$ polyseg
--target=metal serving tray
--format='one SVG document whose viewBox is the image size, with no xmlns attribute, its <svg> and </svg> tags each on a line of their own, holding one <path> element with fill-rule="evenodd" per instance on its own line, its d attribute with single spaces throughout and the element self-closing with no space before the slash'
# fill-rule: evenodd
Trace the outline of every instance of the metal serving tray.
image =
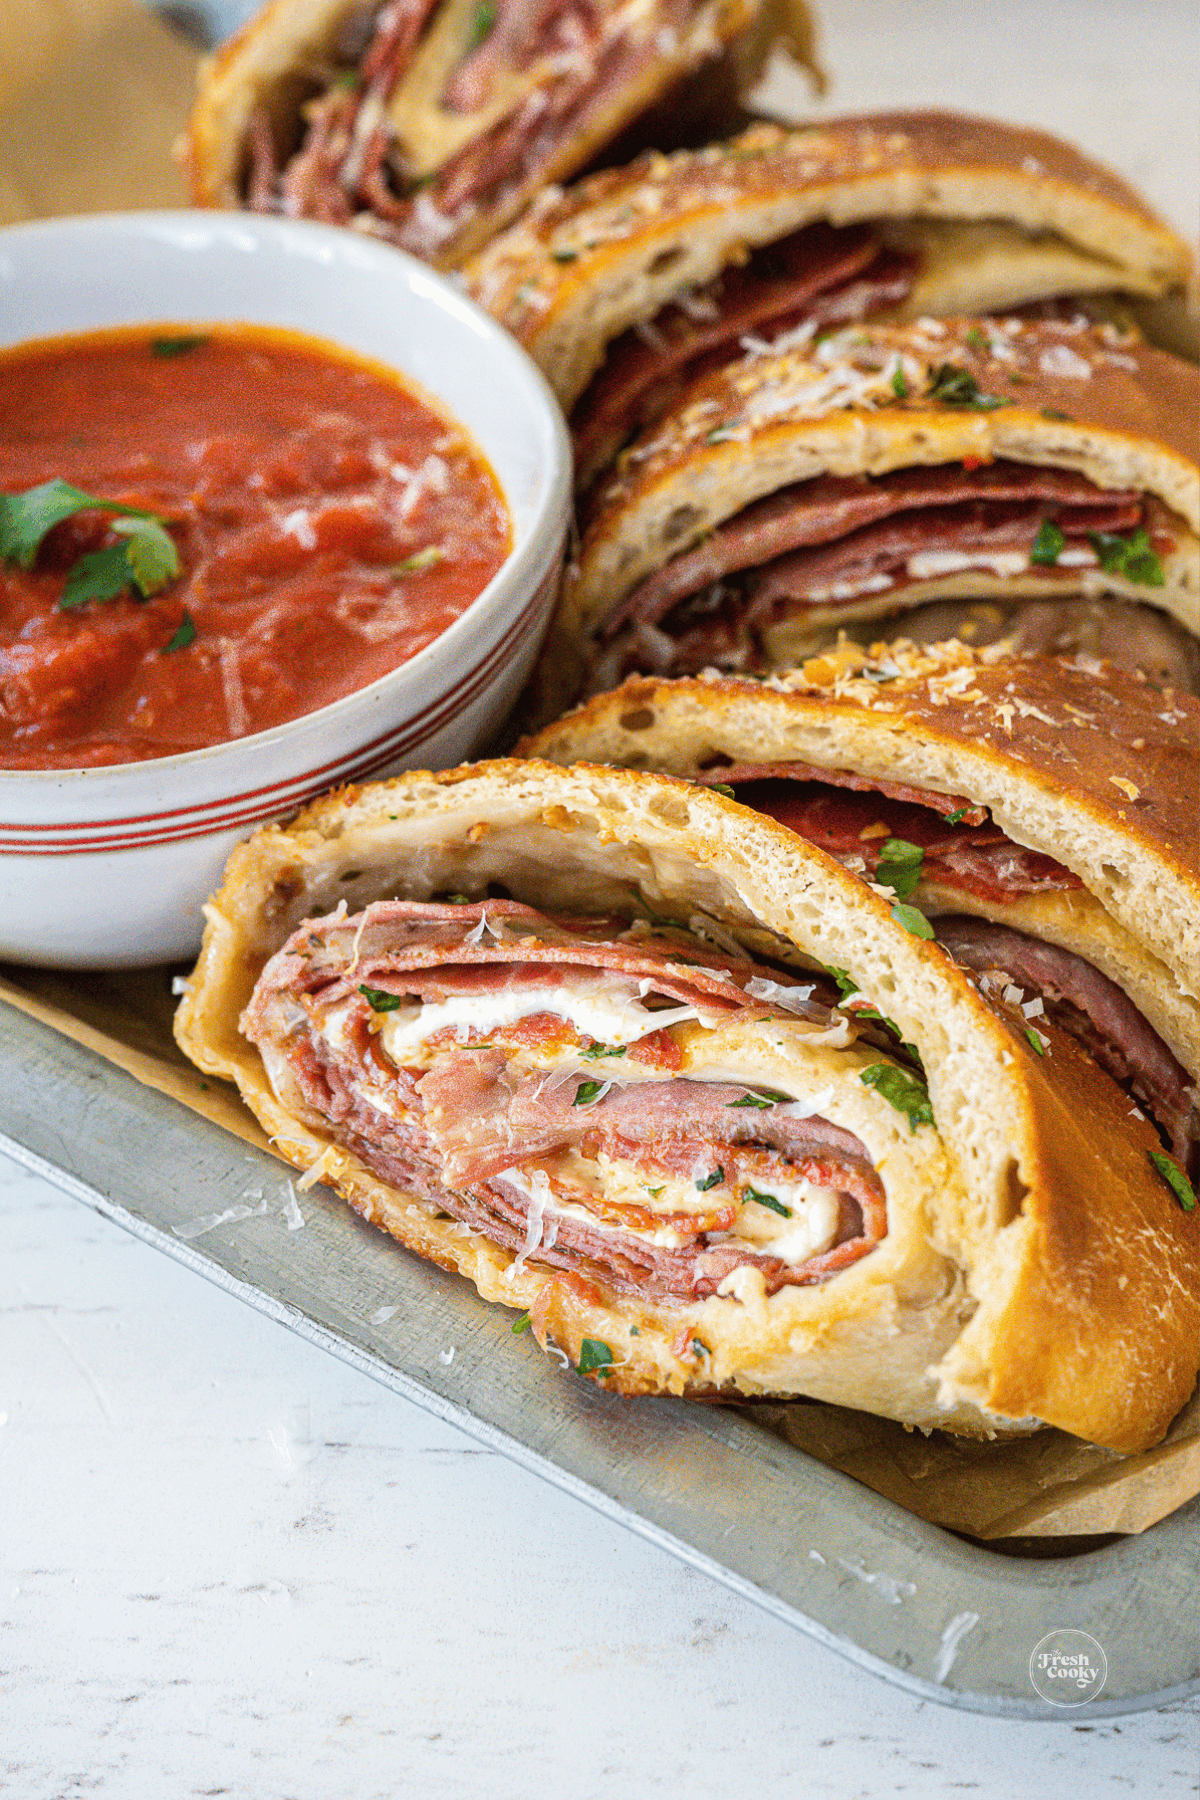
<svg viewBox="0 0 1200 1800">
<path fill-rule="evenodd" d="M 289 1187 L 282 1165 L 25 1014 L 0 1002 L 0 1148 L 127 1229 L 299 1333 L 863 1666 L 925 1699 L 998 1715 L 1078 1720 L 1156 1706 L 1200 1690 L 1200 1636 L 1194 1625 L 1200 1499 L 1142 1534 L 1075 1556 L 1024 1561 L 959 1540 L 790 1447 L 738 1412 L 665 1400 L 622 1400 L 568 1374 L 511 1329 L 511 1313 L 482 1303 L 471 1286 L 406 1253 L 320 1186 L 301 1196 L 304 1230 L 278 1231 Z M 1064 1628 L 1082 1629 L 1103 1645 L 1109 1674 L 1099 1699 L 1067 1708 L 1040 1700 L 1029 1681 L 1030 1654 L 1045 1634 Z M 200 1231 L 200 1223 L 233 1207 L 250 1214 Z M 451 1344 L 456 1352 L 448 1367 L 438 1357 Z"/>
</svg>

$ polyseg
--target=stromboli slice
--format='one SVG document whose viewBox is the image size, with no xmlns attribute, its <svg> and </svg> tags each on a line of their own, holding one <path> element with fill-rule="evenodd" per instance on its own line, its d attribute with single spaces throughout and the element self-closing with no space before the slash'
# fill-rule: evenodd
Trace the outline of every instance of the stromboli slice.
<svg viewBox="0 0 1200 1800">
<path fill-rule="evenodd" d="M 788 356 L 750 356 L 697 383 L 661 423 L 625 453 L 587 512 L 577 563 L 569 569 L 533 696 L 542 720 L 564 693 L 613 687 L 624 673 L 687 674 L 709 665 L 756 672 L 787 668 L 812 627 L 873 618 L 933 600 L 985 598 L 1002 605 L 1080 595 L 1153 607 L 1193 638 L 1200 634 L 1200 488 L 1193 424 L 1200 398 L 1200 375 L 1192 365 L 1143 345 L 1117 344 L 1108 328 L 984 319 L 849 328 Z"/>
<path fill-rule="evenodd" d="M 234 1080 L 285 1158 L 322 1174 L 349 1202 L 419 1253 L 470 1276 L 484 1298 L 530 1309 L 536 1334 L 623 1392 L 809 1393 L 917 1423 L 978 1431 L 1049 1421 L 1122 1449 L 1155 1440 L 1195 1380 L 1195 1231 L 1148 1161 L 1156 1136 L 1145 1122 L 1117 1136 L 1107 1116 L 1113 1085 L 1051 1025 L 1044 1058 L 939 949 L 897 926 L 888 904 L 823 852 L 719 795 L 668 778 L 510 761 L 397 780 L 330 798 L 233 853 L 176 1026 L 182 1048 L 208 1072 Z M 887 1021 L 839 1022 L 821 1002 L 825 968 L 846 970 Z M 772 1261 L 819 1277 L 775 1283 Z"/>
<path fill-rule="evenodd" d="M 1015 998 L 1035 1031 L 1050 1017 L 1073 1035 L 1157 1124 L 1167 1151 L 1200 1178 L 1200 848 L 1200 703 L 1109 667 L 1045 659 L 1006 659 L 953 644 L 927 654 L 901 643 L 866 654 L 850 648 L 765 684 L 722 679 L 630 682 L 548 728 L 523 748 L 555 762 L 590 761 L 651 768 L 723 787 L 830 853 L 867 881 L 897 881 L 957 962 Z"/>
<path fill-rule="evenodd" d="M 512 219 L 544 185 L 584 168 L 605 146 L 644 123 L 670 146 L 725 128 L 741 115 L 737 97 L 754 83 L 775 44 L 811 63 L 812 29 L 803 0 L 564 0 L 271 0 L 201 68 L 198 95 L 183 147 L 196 203 L 286 213 L 364 229 L 439 265 L 454 266 Z"/>
<path fill-rule="evenodd" d="M 878 315 L 894 318 L 999 312 L 1060 297 L 1111 294 L 1155 295 L 1185 283 L 1192 262 L 1186 246 L 1121 179 L 1052 135 L 948 112 L 926 111 L 834 119 L 793 131 L 759 123 L 735 140 L 669 156 L 653 155 L 547 194 L 467 267 L 472 294 L 514 332 L 542 367 L 572 418 L 580 483 L 586 487 L 633 432 L 648 425 L 705 364 L 735 359 L 746 335 L 769 344 L 797 329 Z"/>
</svg>

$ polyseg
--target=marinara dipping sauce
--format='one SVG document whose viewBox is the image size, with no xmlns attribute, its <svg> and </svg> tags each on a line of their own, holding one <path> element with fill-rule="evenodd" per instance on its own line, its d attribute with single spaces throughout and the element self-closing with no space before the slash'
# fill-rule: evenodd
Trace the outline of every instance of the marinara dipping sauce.
<svg viewBox="0 0 1200 1800">
<path fill-rule="evenodd" d="M 162 325 L 60 339 L 0 352 L 0 492 L 12 496 L 57 479 L 116 505 L 109 511 L 79 510 L 47 531 L 28 569 L 12 553 L 0 565 L 0 768 L 33 769 L 91 766 L 154 758 L 245 736 L 307 713 L 366 685 L 418 653 L 464 611 L 500 567 L 510 549 L 510 524 L 494 476 L 466 434 L 396 373 L 292 332 L 245 326 L 205 328 L 200 336 Z M 131 584 L 114 597 L 61 606 L 81 559 L 130 541 L 121 510 L 156 515 L 176 548 L 180 572 L 143 598 Z"/>
</svg>

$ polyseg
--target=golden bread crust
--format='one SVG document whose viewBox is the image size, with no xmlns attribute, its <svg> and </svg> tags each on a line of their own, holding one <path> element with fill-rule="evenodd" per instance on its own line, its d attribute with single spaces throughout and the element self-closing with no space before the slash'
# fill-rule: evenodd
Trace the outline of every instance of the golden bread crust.
<svg viewBox="0 0 1200 1800">
<path fill-rule="evenodd" d="M 742 86 L 754 83 L 774 45 L 785 46 L 803 61 L 811 61 L 812 26 L 802 0 L 708 0 L 676 38 L 675 46 L 598 106 L 530 180 L 506 190 L 503 204 L 478 206 L 430 259 L 440 266 L 455 267 L 522 211 L 546 184 L 565 179 L 596 158 L 605 145 L 657 101 L 676 95 L 682 114 L 693 75 L 701 67 L 707 94 L 727 89 L 731 105 Z M 189 175 L 193 200 L 198 205 L 240 208 L 244 141 L 251 116 L 259 106 L 288 131 L 303 100 L 328 77 L 335 63 L 334 41 L 343 18 L 361 10 L 358 0 L 269 0 L 244 26 L 199 67 L 197 96 L 179 154 Z M 421 134 L 420 102 L 414 114 L 416 137 L 409 148 L 416 163 L 439 160 L 433 127 Z M 442 9 L 465 6 L 467 0 L 443 0 Z M 402 76 L 396 92 L 403 93 L 407 76 Z"/>
<path fill-rule="evenodd" d="M 875 219 L 1004 223 L 1027 257 L 1041 238 L 1051 259 L 1072 253 L 1077 262 L 1053 270 L 1049 286 L 1040 285 L 1036 266 L 1025 272 L 1012 299 L 982 298 L 954 310 L 981 310 L 1065 291 L 1123 290 L 1152 296 L 1187 282 L 1192 264 L 1189 249 L 1120 177 L 1055 136 L 992 120 L 933 110 L 891 112 L 823 121 L 797 130 L 759 123 L 730 142 L 668 156 L 649 154 L 626 168 L 603 171 L 563 193 L 549 193 L 466 269 L 472 295 L 516 334 L 547 374 L 564 404 L 570 406 L 600 362 L 606 342 L 633 323 L 647 319 L 682 288 L 709 281 L 731 260 L 819 219 L 842 225 Z"/>
<path fill-rule="evenodd" d="M 1146 345 L 1115 344 L 1107 327 L 1070 331 L 1048 324 L 961 320 L 850 328 L 812 350 L 743 359 L 694 384 L 673 412 L 626 451 L 591 507 L 576 564 L 567 572 L 558 617 L 559 631 L 567 638 L 585 635 L 613 612 L 641 580 L 759 497 L 818 475 L 880 474 L 906 466 L 1005 459 L 1079 471 L 1101 488 L 1133 488 L 1158 497 L 1178 518 L 1176 550 L 1164 560 L 1165 586 L 1133 588 L 1119 573 L 1087 571 L 1100 590 L 1159 605 L 1200 636 L 1200 481 L 1194 425 L 1200 405 L 1200 369 Z M 955 405 L 932 395 L 938 372 L 946 363 L 972 377 L 989 407 Z M 922 598 L 921 583 L 913 583 L 904 594 Z"/>
<path fill-rule="evenodd" d="M 599 696 L 518 746 L 518 753 L 566 764 L 584 761 L 654 769 L 686 777 L 717 757 L 739 762 L 801 761 L 960 795 L 987 807 L 1005 834 L 1071 868 L 1132 942 L 1144 946 L 1158 965 L 1158 984 L 1175 982 L 1187 997 L 1200 998 L 1200 835 L 1196 828 L 1200 780 L 1200 700 L 1174 691 L 1162 692 L 1136 672 L 1060 658 L 999 658 L 957 643 L 925 652 L 898 645 L 879 653 L 900 674 L 888 681 L 870 677 L 881 659 L 856 650 L 812 660 L 797 672 L 761 683 L 714 675 L 678 680 L 632 679 L 612 693 Z M 1200 1072 L 1200 1036 L 1174 1045 L 1184 1064 Z M 1200 1034 L 1200 1011 L 1185 1013 Z"/>
<path fill-rule="evenodd" d="M 320 1172 L 357 1208 L 419 1253 L 468 1275 L 485 1298 L 531 1309 L 536 1331 L 577 1357 L 585 1335 L 609 1343 L 619 1364 L 609 1381 L 625 1391 L 807 1392 L 915 1422 L 977 1431 L 1029 1424 L 1032 1415 L 1124 1450 L 1155 1442 L 1190 1390 L 1200 1352 L 1200 1230 L 1152 1171 L 1141 1135 L 1106 1112 L 1099 1076 L 1082 1064 L 1079 1108 L 1096 1155 L 1109 1158 L 1118 1178 L 1086 1190 L 1076 1177 L 1076 1091 L 1063 1103 L 1055 1058 L 1040 1059 L 938 948 L 901 930 L 884 901 L 820 851 L 721 796 L 667 777 L 512 760 L 402 778 L 321 800 L 285 829 L 270 827 L 235 852 L 209 911 L 204 947 L 176 1023 L 180 1046 L 207 1072 L 234 1080 L 285 1158 Z M 303 918 L 391 894 L 420 899 L 447 889 L 482 894 L 493 879 L 534 905 L 707 914 L 763 952 L 841 966 L 920 1049 L 939 1128 L 909 1129 L 871 1089 L 843 1079 L 838 1095 L 888 1186 L 889 1237 L 851 1269 L 817 1288 L 791 1288 L 758 1303 L 718 1297 L 684 1308 L 658 1308 L 586 1291 L 529 1264 L 508 1277 L 514 1258 L 377 1180 L 358 1159 L 282 1108 L 237 1021 L 265 961 Z M 995 1366 L 1007 1324 L 1035 1303 L 1052 1359 L 1028 1376 Z M 709 1347 L 703 1370 L 676 1350 L 682 1323 Z M 1065 1245 L 1051 1276 L 1043 1269 L 1041 1244 Z M 1132 1205 L 1142 1225 L 1132 1258 L 1125 1224 Z M 1107 1380 L 1092 1380 L 1103 1339 Z"/>
</svg>

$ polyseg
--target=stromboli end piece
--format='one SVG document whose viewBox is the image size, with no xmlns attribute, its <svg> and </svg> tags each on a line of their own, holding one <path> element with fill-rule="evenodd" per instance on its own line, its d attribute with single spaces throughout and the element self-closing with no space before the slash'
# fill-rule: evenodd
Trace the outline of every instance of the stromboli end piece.
<svg viewBox="0 0 1200 1800">
<path fill-rule="evenodd" d="M 237 851 L 209 914 L 204 951 L 178 1019 L 180 1044 L 208 1072 L 233 1079 L 289 1161 L 321 1167 L 346 1199 L 420 1253 L 469 1275 L 484 1296 L 531 1309 L 536 1330 L 623 1391 L 809 1392 L 919 1423 L 980 1431 L 1045 1420 L 1127 1449 L 1158 1437 L 1195 1378 L 1194 1230 L 1146 1160 L 1154 1132 L 1115 1139 L 1103 1117 L 1108 1081 L 1052 1027 L 1053 1056 L 1042 1058 L 938 948 L 896 925 L 890 905 L 825 854 L 721 797 L 671 779 L 511 762 L 417 776 L 333 797 Z M 779 1250 L 775 1207 L 808 1204 L 776 1178 L 796 1128 L 770 1122 L 774 1109 L 799 1102 L 836 1161 L 862 1147 L 886 1198 L 887 1233 L 847 1265 L 809 1284 L 718 1277 L 718 1292 L 637 1298 L 637 1276 L 607 1279 L 592 1234 L 629 1199 L 622 1184 L 647 1153 L 637 1125 L 600 1130 L 604 1107 L 659 1103 L 676 1083 L 705 1088 L 704 1166 L 646 1178 L 646 1210 L 665 1197 L 648 1191 L 691 1176 L 692 1207 L 738 1206 Z M 683 981 L 710 984 L 697 1018 L 662 1028 L 659 1063 L 633 1057 L 639 1033 L 626 1041 L 622 1078 L 606 1091 L 609 1029 L 565 1032 L 561 1009 L 549 1016 L 557 1060 L 570 1039 L 576 1062 L 566 1144 L 528 1081 L 547 1045 L 482 1020 L 491 1041 L 462 1040 L 446 1012 L 460 978 L 439 951 L 414 986 L 412 948 L 396 951 L 397 913 L 376 901 L 398 896 L 425 930 L 433 895 L 437 914 L 463 919 L 456 969 L 481 966 L 461 945 L 490 946 L 482 966 L 521 965 L 520 938 L 532 929 L 537 963 L 564 931 L 584 944 L 564 953 L 568 971 L 654 954 L 664 916 L 698 939 L 690 959 L 672 938 L 673 978 L 637 975 L 633 1003 L 677 1005 Z M 321 994 L 400 1027 L 366 1031 L 407 1082 L 437 1077 L 416 1123 L 443 1143 L 440 1174 L 411 1133 L 401 1150 L 435 1185 L 380 1177 L 378 1149 L 313 1104 L 313 1080 L 301 1105 L 237 1024 L 245 1009 L 250 1031 L 268 992 L 293 998 L 297 1014 L 275 1049 L 305 1059 Z M 445 1055 L 487 1055 L 485 1094 L 470 1116 L 518 1106 L 550 1134 L 514 1181 L 485 1201 L 486 1173 L 452 1161 Z M 858 1042 L 840 1046 L 779 998 L 797 984 L 820 986 L 825 966 L 841 970 L 891 1024 L 861 1024 Z M 577 1230 L 560 1223 L 558 1242 L 592 1263 L 585 1273 L 541 1260 L 533 1216 L 570 1218 L 557 1154 L 583 1156 L 593 1188 Z M 730 979 L 779 1019 L 743 1011 L 745 1023 L 703 1017 Z M 320 1059 L 347 1075 L 341 1038 L 361 1025 L 319 1025 Z M 482 1205 L 529 1224 L 527 1256 L 483 1218 Z M 488 884 L 502 884 L 516 905 L 486 926 Z M 1170 1295 L 1149 1335 L 1133 1325 L 1166 1281 Z M 725 1169 L 716 1146 L 763 1159 L 754 1175 Z M 702 1252 L 727 1251 L 740 1237 L 727 1219 Z M 921 1113 L 922 1077 L 900 1040 L 920 1053 L 934 1124 Z M 291 947 L 253 999 L 263 969 L 291 938 Z M 853 1222 L 825 1218 L 833 1247 Z M 748 972 L 739 943 L 775 973 Z M 385 1074 L 384 1101 L 410 1106 Z M 814 1232 L 806 1254 L 826 1254 Z"/>
</svg>

